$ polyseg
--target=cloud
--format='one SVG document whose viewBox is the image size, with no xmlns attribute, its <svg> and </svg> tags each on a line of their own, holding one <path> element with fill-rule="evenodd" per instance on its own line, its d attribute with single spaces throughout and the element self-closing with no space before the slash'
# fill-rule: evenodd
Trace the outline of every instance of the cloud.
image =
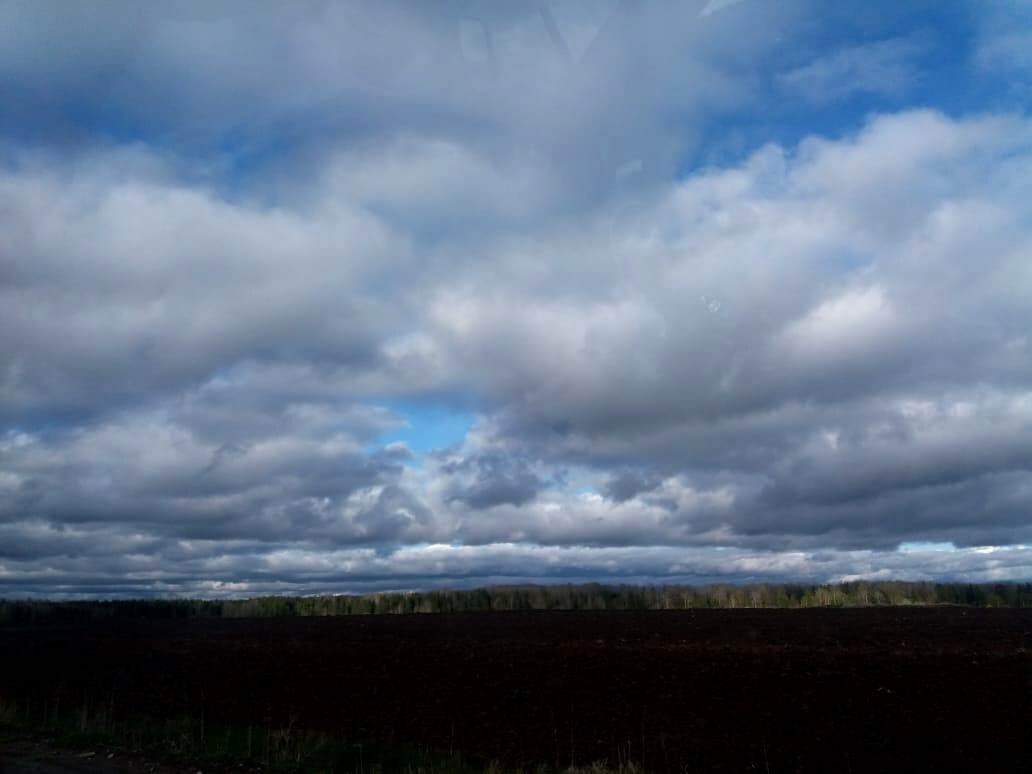
<svg viewBox="0 0 1032 774">
<path fill-rule="evenodd" d="M 521 506 L 534 499 L 545 484 L 525 461 L 495 454 L 479 454 L 455 459 L 446 459 L 440 467 L 443 472 L 451 477 L 448 500 L 460 502 L 471 508 L 479 510 L 501 505 Z"/>
<path fill-rule="evenodd" d="M 922 75 L 917 61 L 927 55 L 930 45 L 926 35 L 915 35 L 908 37 L 886 39 L 840 49 L 778 74 L 777 82 L 784 91 L 818 105 L 839 101 L 858 94 L 871 94 L 898 99 L 911 92 L 918 84 Z"/>
<path fill-rule="evenodd" d="M 666 118 L 674 114 L 702 121 L 705 107 L 741 104 L 750 92 L 742 61 L 768 56 L 799 2 L 751 8 L 750 25 L 724 23 L 725 13 L 700 18 L 701 1 L 638 6 L 622 1 L 606 6 L 569 2 L 539 4 L 443 3 L 431 10 L 416 1 L 392 0 L 376 4 L 307 2 L 295 7 L 270 0 L 226 3 L 214 11 L 204 3 L 188 0 L 148 10 L 126 1 L 67 13 L 54 4 L 6 3 L 0 11 L 0 82 L 12 108 L 0 125 L 16 135 L 73 145 L 146 136 L 208 170 L 221 164 L 229 176 L 246 175 L 254 166 L 280 171 L 290 188 L 322 166 L 341 140 L 356 144 L 416 136 L 423 142 L 456 142 L 487 155 L 534 154 L 554 173 L 549 206 L 558 213 L 590 203 L 617 184 L 616 171 L 636 164 L 643 182 L 663 179 L 676 167 L 683 134 L 671 128 Z"/>
<path fill-rule="evenodd" d="M 941 388 L 942 378 L 965 384 L 972 364 L 957 362 L 955 347 L 1003 366 L 979 371 L 996 373 L 1012 389 L 1028 372 L 1006 353 L 1022 351 L 1027 310 L 1016 289 L 1026 275 L 1015 248 L 1025 241 L 1023 206 L 1014 200 L 1023 186 L 1013 175 L 1028 149 L 1028 125 L 993 118 L 954 122 L 932 113 L 916 112 L 877 119 L 857 136 L 838 142 L 807 140 L 789 156 L 783 148 L 764 148 L 738 168 L 705 173 L 689 179 L 620 222 L 614 214 L 554 235 L 549 243 L 506 244 L 482 274 L 474 266 L 463 285 L 445 284 L 431 308 L 430 321 L 457 369 L 468 372 L 482 390 L 502 404 L 498 432 L 551 438 L 561 448 L 589 438 L 600 453 L 609 442 L 636 447 L 685 423 L 702 422 L 701 433 L 724 415 L 730 420 L 812 399 L 834 406 L 874 393 Z M 990 245 L 986 263 L 976 265 L 961 258 L 968 244 Z M 499 352 L 505 352 L 506 368 L 496 367 Z"/>
<path fill-rule="evenodd" d="M 291 549 L 262 554 L 230 553 L 204 557 L 178 555 L 175 564 L 167 563 L 172 554 L 112 558 L 102 565 L 64 558 L 48 564 L 40 562 L 11 564 L 0 577 L 0 588 L 20 596 L 32 593 L 17 589 L 48 586 L 50 596 L 122 596 L 140 593 L 238 597 L 272 593 L 304 593 L 310 590 L 392 590 L 412 588 L 467 587 L 488 581 L 496 583 L 609 581 L 622 583 L 647 582 L 689 583 L 746 582 L 758 583 L 782 581 L 817 582 L 891 578 L 926 581 L 947 576 L 966 582 L 991 582 L 1014 577 L 1026 577 L 1032 565 L 1032 557 L 1026 547 L 992 550 L 877 552 L 865 551 L 725 552 L 656 548 L 567 549 L 502 543 L 476 548 L 438 544 L 401 549 L 387 554 L 362 549 L 317 554 Z"/>
<path fill-rule="evenodd" d="M 624 470 L 612 475 L 606 482 L 603 490 L 606 496 L 616 502 L 625 502 L 642 493 L 652 490 L 661 482 L 655 474 L 649 475 L 640 471 L 630 470 Z"/>
<path fill-rule="evenodd" d="M 1011 2 L 986 6 L 978 5 L 975 17 L 978 23 L 978 46 L 975 51 L 977 64 L 984 68 L 1009 70 L 1015 75 L 1023 73 L 1027 75 L 1032 63 L 1032 57 L 1022 44 L 1028 40 L 1028 23 L 1032 18 L 1032 5 L 1026 0 L 1015 0 Z"/>
<path fill-rule="evenodd" d="M 393 447 L 371 455 L 365 451 L 366 442 L 400 422 L 385 410 L 284 391 L 263 396 L 261 386 L 243 378 L 235 383 L 209 383 L 157 409 L 120 412 L 105 421 L 59 429 L 8 433 L 0 445 L 6 495 L 0 503 L 0 521 L 105 530 L 124 539 L 248 540 L 274 544 L 299 538 L 334 545 L 422 539 L 434 535 L 432 514 L 405 490 L 400 480 L 406 455 Z"/>
<path fill-rule="evenodd" d="M 701 172 L 624 211 L 605 211 L 542 230 L 532 237 L 480 235 L 475 258 L 444 241 L 430 266 L 416 262 L 409 236 L 368 209 L 366 179 L 359 175 L 345 198 L 335 170 L 321 200 L 302 213 L 226 201 L 201 188 L 95 160 L 83 163 L 66 186 L 50 167 L 28 164 L 4 177 L 5 216 L 21 260 L 7 263 L 4 411 L 21 422 L 4 446 L 5 519 L 36 518 L 54 523 L 133 522 L 157 534 L 203 538 L 392 543 L 450 536 L 465 541 L 529 540 L 545 544 L 803 544 L 888 545 L 903 539 L 999 540 L 1020 527 L 1028 495 L 1028 272 L 1019 247 L 1029 242 L 1020 167 L 1029 165 L 1030 127 L 1019 119 L 952 120 L 928 111 L 879 117 L 853 137 L 762 149 L 736 167 Z M 370 458 L 366 445 L 404 420 L 367 404 L 369 393 L 402 395 L 417 390 L 473 390 L 482 416 L 460 456 L 416 475 L 388 453 Z M 573 465 L 610 499 L 585 501 L 563 484 L 563 469 Z M 467 155 L 447 152 L 438 175 L 469 176 Z M 961 514 L 947 502 L 979 497 L 983 505 Z M 986 249 L 978 265 L 957 257 L 975 243 Z M 41 417 L 64 414 L 69 424 L 46 430 Z"/>
<path fill-rule="evenodd" d="M 0 120 L 0 579 L 12 591 L 244 593 L 487 582 L 497 578 L 819 579 L 892 575 L 937 578 L 1026 577 L 1032 495 L 1031 181 L 1032 124 L 1022 112 L 912 110 L 903 105 L 929 49 L 919 27 L 863 44 L 833 44 L 792 28 L 808 4 L 756 4 L 700 18 L 704 3 L 660 4 L 639 14 L 616 2 L 604 13 L 557 5 L 550 23 L 539 11 L 484 5 L 473 29 L 465 7 L 265 5 L 252 14 L 185 3 L 149 13 L 122 6 L 56 16 L 48 4 L 1 5 L 0 83 L 16 108 Z M 779 99 L 804 112 L 863 97 L 879 108 L 849 129 L 772 137 L 709 166 L 698 165 L 698 145 Z M 390 443 L 404 427 L 415 439 L 430 406 L 462 417 L 456 437 L 434 450 Z M 960 547 L 951 553 L 895 552 L 896 545 L 931 541 Z M 807 40 L 813 59 L 801 64 L 777 36 Z M 47 29 L 62 43 L 45 63 L 36 52 Z"/>
<path fill-rule="evenodd" d="M 3 303 L 7 311 L 1 336 L 6 357 L 0 410 L 26 416 L 36 412 L 85 412 L 100 399 L 105 404 L 187 387 L 247 358 L 313 362 L 327 360 L 342 366 L 364 363 L 377 355 L 373 329 L 382 330 L 383 311 L 371 293 L 361 298 L 355 294 L 393 258 L 405 255 L 404 244 L 370 215 L 340 207 L 316 220 L 287 212 L 232 205 L 209 192 L 170 180 L 141 179 L 119 159 L 101 157 L 71 171 L 33 164 L 0 174 L 0 200 L 7 234 Z"/>
</svg>

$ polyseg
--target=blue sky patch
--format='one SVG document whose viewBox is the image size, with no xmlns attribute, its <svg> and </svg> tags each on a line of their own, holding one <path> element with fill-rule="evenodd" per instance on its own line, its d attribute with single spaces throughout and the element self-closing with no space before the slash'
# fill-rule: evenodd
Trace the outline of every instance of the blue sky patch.
<svg viewBox="0 0 1032 774">
<path fill-rule="evenodd" d="M 415 453 L 425 453 L 438 449 L 447 448 L 461 443 L 475 422 L 475 414 L 436 402 L 404 401 L 389 401 L 382 404 L 405 420 L 408 426 L 383 435 L 377 440 L 376 446 L 383 447 L 391 443 L 403 442 Z"/>
<path fill-rule="evenodd" d="M 912 553 L 938 551 L 957 551 L 956 546 L 951 542 L 919 541 L 908 541 L 900 544 L 897 550 L 902 553 Z"/>
</svg>

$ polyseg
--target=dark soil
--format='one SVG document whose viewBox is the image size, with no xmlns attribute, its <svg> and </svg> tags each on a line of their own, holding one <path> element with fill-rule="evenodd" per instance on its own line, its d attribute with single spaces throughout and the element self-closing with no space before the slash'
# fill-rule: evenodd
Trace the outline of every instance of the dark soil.
<svg viewBox="0 0 1032 774">
<path fill-rule="evenodd" d="M 94 704 L 120 718 L 202 716 L 207 724 L 319 730 L 347 738 L 452 750 L 513 763 L 583 764 L 598 760 L 637 762 L 649 771 L 859 772 L 864 771 L 1032 771 L 1032 611 L 947 608 L 891 608 L 885 609 L 753 610 L 630 612 L 479 613 L 447 615 L 116 622 L 0 628 L 0 701 L 35 702 L 36 712 Z"/>
<path fill-rule="evenodd" d="M 120 749 L 110 749 L 102 745 L 89 745 L 74 748 L 56 743 L 54 739 L 43 734 L 26 732 L 10 728 L 0 728 L 0 774 L 194 774 L 199 770 L 197 766 L 172 766 Z"/>
</svg>

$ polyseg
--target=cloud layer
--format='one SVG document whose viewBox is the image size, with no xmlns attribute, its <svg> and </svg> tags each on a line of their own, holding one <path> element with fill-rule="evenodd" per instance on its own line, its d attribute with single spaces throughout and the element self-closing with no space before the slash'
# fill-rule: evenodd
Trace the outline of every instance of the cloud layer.
<svg viewBox="0 0 1032 774">
<path fill-rule="evenodd" d="M 699 16 L 706 4 L 569 4 L 505 10 L 480 4 L 266 5 L 249 14 L 185 3 L 154 12 L 107 7 L 59 15 L 51 4 L 1 4 L 0 84 L 16 106 L 0 123 L 0 594 L 242 593 L 414 587 L 563 578 L 673 581 L 886 578 L 1027 579 L 1032 538 L 1032 120 L 1020 104 L 908 105 L 919 88 L 935 93 L 935 51 L 946 34 L 924 17 L 844 36 L 807 3 L 740 3 Z M 386 439 L 401 428 L 433 435 L 428 413 L 404 413 L 402 404 L 470 418 L 462 441 L 425 452 Z M 998 67 L 1009 40 L 995 17 L 983 19 L 962 62 L 973 83 Z M 41 62 L 33 45 L 56 34 L 65 53 Z M 952 543 L 958 550 L 896 551 L 920 542 Z M 786 38 L 813 52 L 807 61 L 783 49 Z M 787 101 L 792 117 L 760 116 Z"/>
</svg>

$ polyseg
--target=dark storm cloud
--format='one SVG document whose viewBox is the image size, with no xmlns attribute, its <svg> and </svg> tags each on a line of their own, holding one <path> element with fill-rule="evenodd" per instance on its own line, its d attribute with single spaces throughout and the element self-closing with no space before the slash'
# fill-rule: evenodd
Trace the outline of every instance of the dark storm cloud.
<svg viewBox="0 0 1032 774">
<path fill-rule="evenodd" d="M 496 579 L 817 579 L 896 576 L 989 579 L 1028 576 L 1032 504 L 1032 125 L 1022 113 L 952 114 L 904 108 L 902 100 L 926 74 L 928 39 L 907 30 L 830 49 L 805 61 L 788 53 L 808 3 L 746 3 L 700 18 L 701 3 L 544 4 L 458 3 L 166 5 L 113 4 L 92 8 L 0 3 L 0 86 L 9 107 L 0 118 L 0 584 L 14 591 L 218 594 L 401 587 Z M 734 148 L 733 115 L 803 94 L 800 104 L 838 104 L 860 94 L 892 98 L 849 131 Z M 381 440 L 405 425 L 394 400 L 472 406 L 474 425 L 461 444 L 426 455 Z M 975 67 L 1024 72 L 1005 24 L 989 13 L 977 32 Z M 911 541 L 953 542 L 960 552 L 895 552 Z M 697 169 L 699 143 L 711 132 L 710 157 L 734 159 Z"/>
</svg>

